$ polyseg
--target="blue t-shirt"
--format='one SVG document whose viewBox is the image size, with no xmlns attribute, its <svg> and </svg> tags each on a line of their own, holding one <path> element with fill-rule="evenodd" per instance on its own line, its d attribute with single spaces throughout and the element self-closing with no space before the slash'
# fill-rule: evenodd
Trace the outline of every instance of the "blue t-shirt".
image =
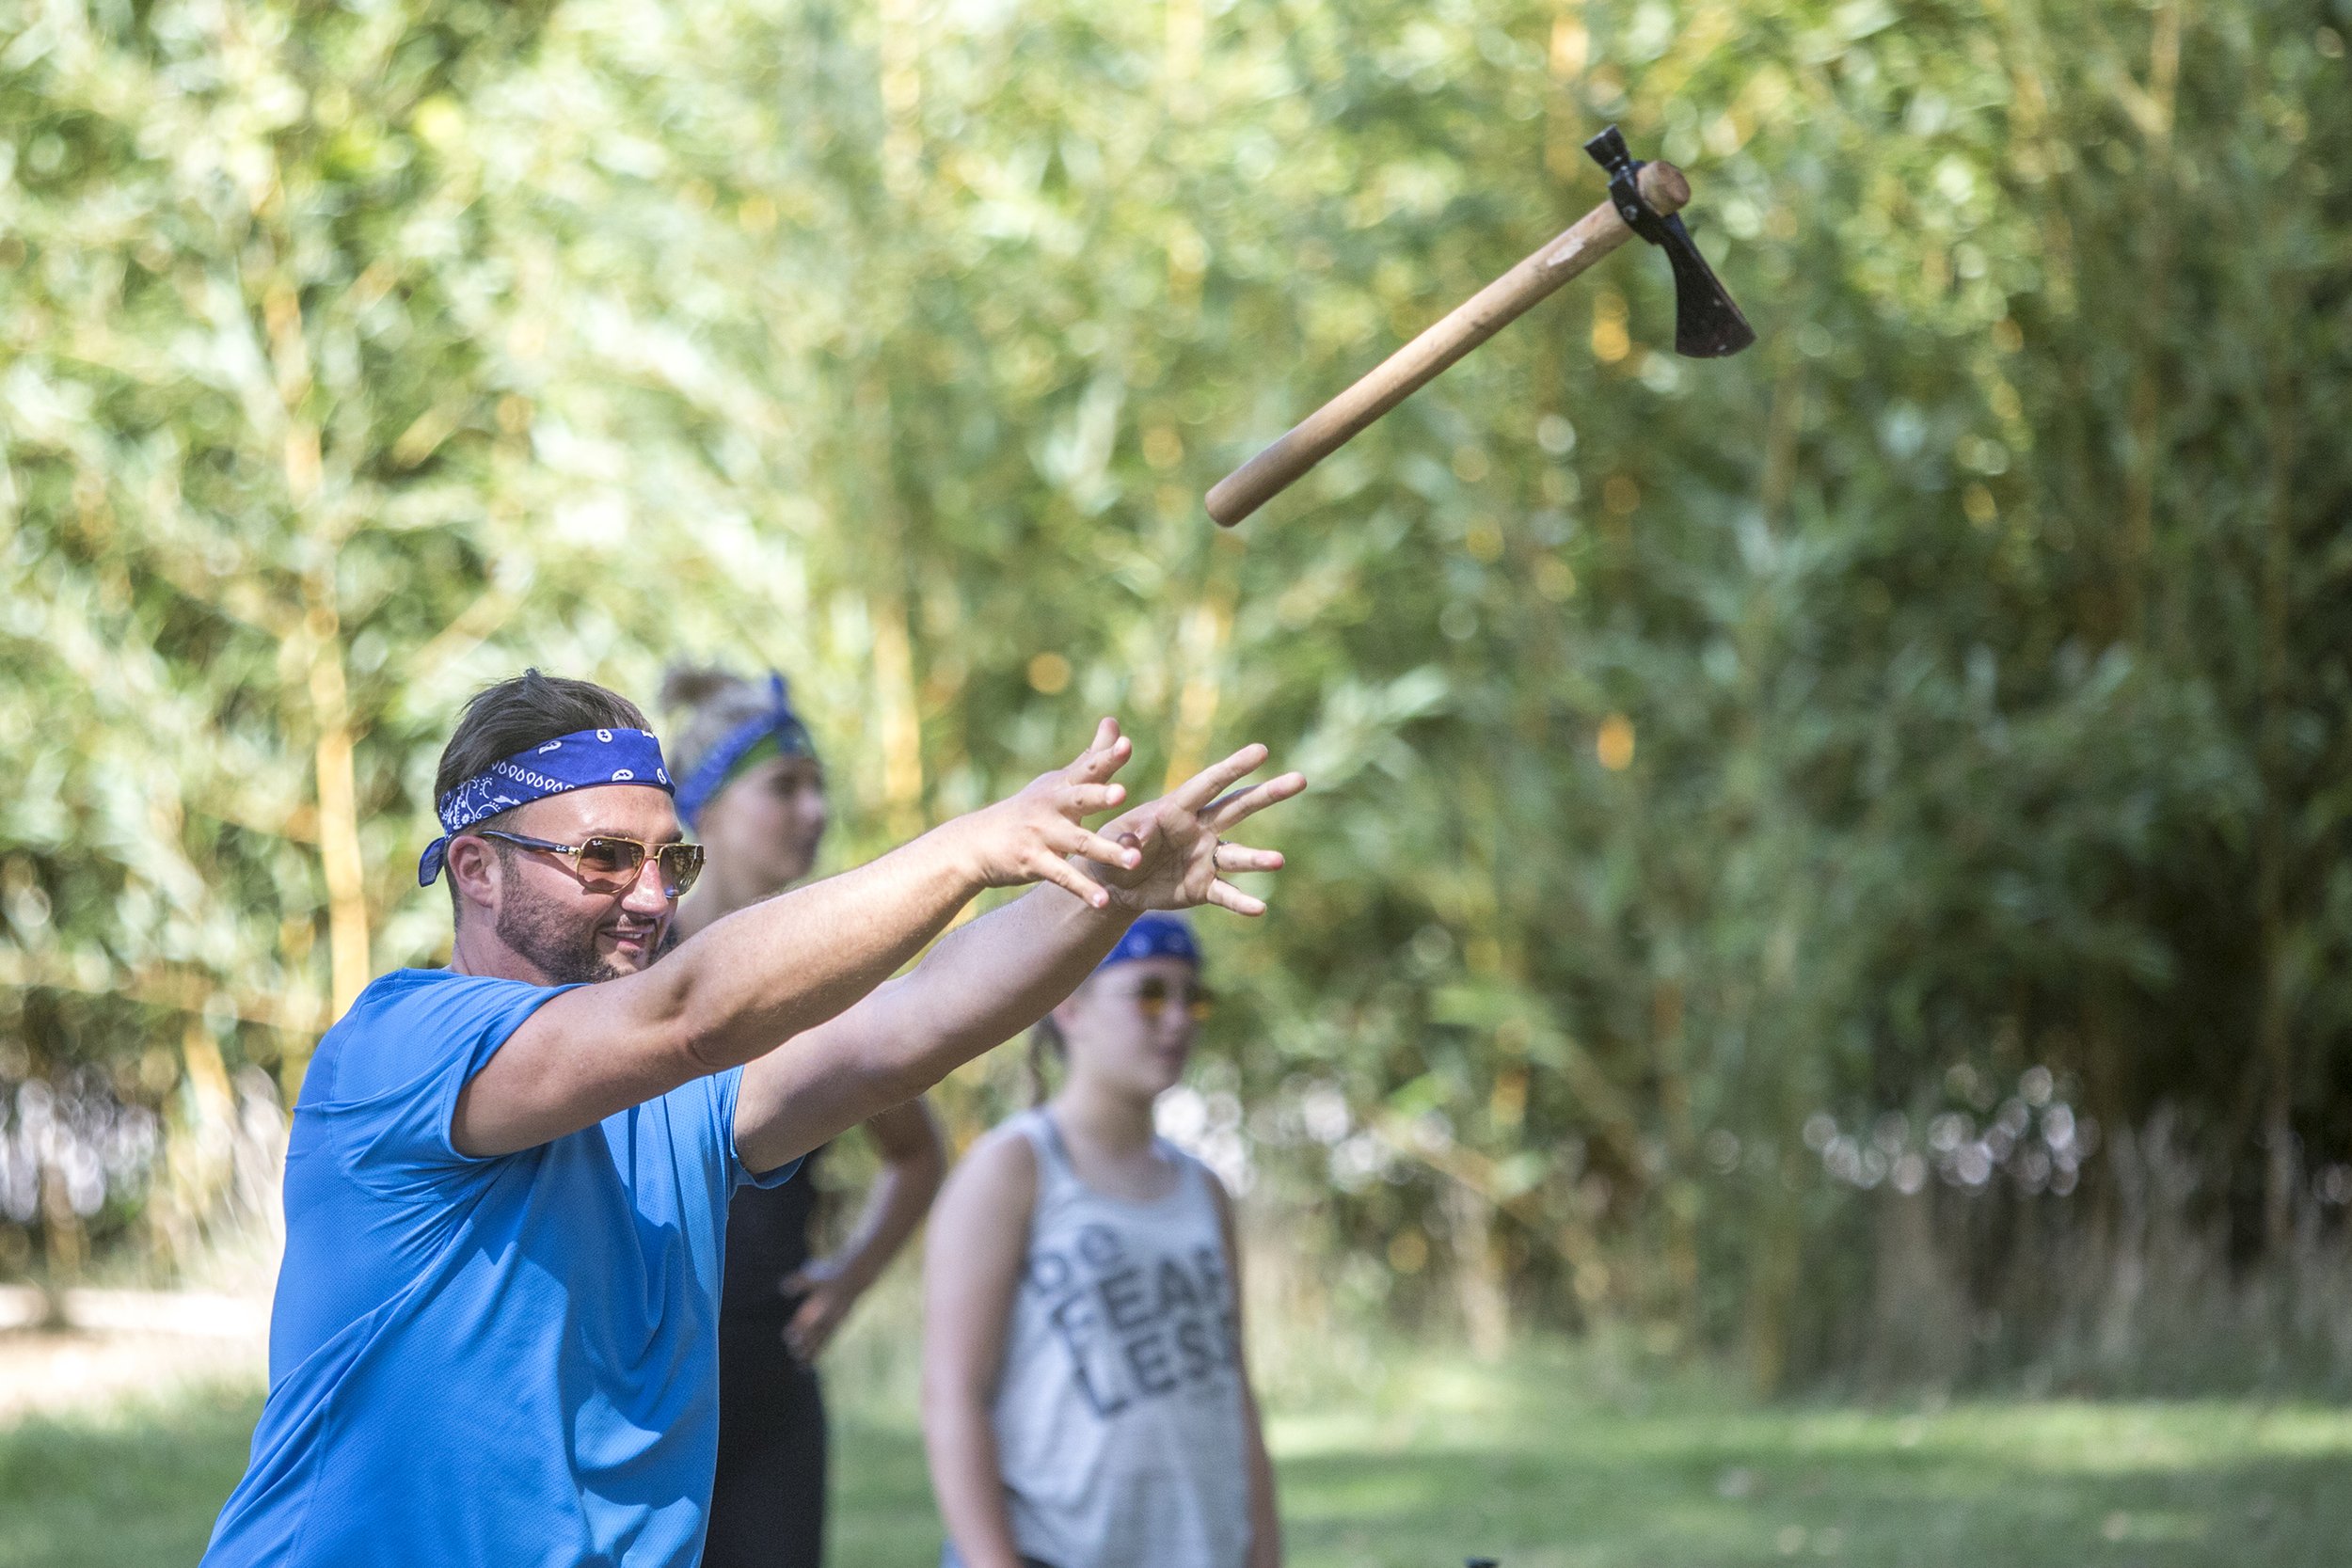
<svg viewBox="0 0 2352 1568">
<path fill-rule="evenodd" d="M 208 1568 L 267 1564 L 456 1568 L 692 1568 L 701 1552 L 718 1441 L 717 1322 L 725 1212 L 738 1183 L 779 1184 L 796 1166 L 755 1178 L 737 1160 L 732 1132 L 740 1069 L 703 1078 L 553 1142 L 505 1156 L 473 1159 L 455 1150 L 450 1132 L 459 1090 L 526 1018 L 564 989 L 412 969 L 375 980 L 318 1046 L 294 1116 L 285 1179 L 287 1242 L 271 1323 L 270 1386 L 246 1476 L 223 1509 L 204 1561 Z"/>
</svg>

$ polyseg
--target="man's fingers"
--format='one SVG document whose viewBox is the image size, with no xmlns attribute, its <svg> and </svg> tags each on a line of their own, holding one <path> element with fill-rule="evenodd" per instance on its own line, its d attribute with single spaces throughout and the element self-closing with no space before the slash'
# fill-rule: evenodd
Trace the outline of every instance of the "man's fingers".
<svg viewBox="0 0 2352 1568">
<path fill-rule="evenodd" d="M 1258 849 L 1237 844 L 1220 843 L 1215 850 L 1215 866 L 1219 873 L 1269 872 L 1280 870 L 1285 863 L 1282 855 L 1277 851 Z"/>
<path fill-rule="evenodd" d="M 1202 814 L 1211 832 L 1221 832 L 1268 806 L 1295 796 L 1305 790 L 1307 782 L 1301 773 L 1292 772 L 1263 783 L 1248 789 L 1236 791 L 1217 800 Z"/>
<path fill-rule="evenodd" d="M 1099 722 L 1094 738 L 1064 772 L 1075 782 L 1101 783 L 1110 778 L 1132 755 L 1132 743 L 1121 735 L 1118 721 L 1107 716 Z"/>
<path fill-rule="evenodd" d="M 1265 913 L 1267 906 L 1263 901 L 1241 891 L 1226 881 L 1220 879 L 1210 883 L 1204 901 L 1246 917 L 1255 917 Z"/>
<path fill-rule="evenodd" d="M 1124 785 L 1115 784 L 1080 784 L 1068 786 L 1064 793 L 1068 806 L 1067 815 L 1077 816 L 1089 816 L 1117 807 L 1124 801 L 1127 793 Z"/>
<path fill-rule="evenodd" d="M 1123 736 L 1116 736 L 1108 746 L 1091 748 L 1073 764 L 1066 776 L 1083 783 L 1100 783 L 1107 780 L 1120 769 L 1132 756 L 1133 743 Z"/>
<path fill-rule="evenodd" d="M 1045 856 L 1038 868 L 1038 879 L 1057 885 L 1079 898 L 1089 907 L 1098 910 L 1107 907 L 1110 895 L 1104 887 L 1079 871 L 1060 856 Z"/>
<path fill-rule="evenodd" d="M 1079 829 L 1063 848 L 1064 853 L 1079 855 L 1104 864 L 1133 871 L 1140 864 L 1142 856 L 1138 847 L 1109 839 L 1098 833 Z"/>
<path fill-rule="evenodd" d="M 1197 811 L 1265 762 L 1269 752 L 1262 743 L 1251 743 L 1219 762 L 1210 766 L 1170 792 L 1166 800 L 1186 811 Z"/>
<path fill-rule="evenodd" d="M 1075 767 L 1086 763 L 1115 746 L 1120 737 L 1120 728 L 1114 717 L 1106 716 L 1099 721 L 1096 732 L 1073 764 Z"/>
</svg>

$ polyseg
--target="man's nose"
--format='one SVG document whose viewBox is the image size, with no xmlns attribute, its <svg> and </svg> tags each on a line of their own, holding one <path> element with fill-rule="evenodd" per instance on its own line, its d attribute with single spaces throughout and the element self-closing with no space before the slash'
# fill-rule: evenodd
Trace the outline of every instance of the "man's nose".
<svg viewBox="0 0 2352 1568">
<path fill-rule="evenodd" d="M 664 878 L 659 855 L 648 855 L 631 882 L 623 901 L 623 908 L 634 913 L 658 915 L 667 912 L 675 900 L 664 885 Z"/>
</svg>

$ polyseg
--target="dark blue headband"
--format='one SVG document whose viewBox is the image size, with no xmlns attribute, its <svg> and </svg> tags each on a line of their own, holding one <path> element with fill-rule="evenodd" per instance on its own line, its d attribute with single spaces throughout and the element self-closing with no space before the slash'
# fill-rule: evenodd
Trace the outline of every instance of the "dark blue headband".
<svg viewBox="0 0 2352 1568">
<path fill-rule="evenodd" d="M 1122 935 L 1119 942 L 1102 961 L 1097 972 L 1123 962 L 1156 958 L 1176 958 L 1200 969 L 1203 959 L 1188 923 L 1174 913 L 1153 911 L 1140 915 Z"/>
<path fill-rule="evenodd" d="M 691 827 L 731 779 L 736 769 L 765 741 L 772 738 L 783 755 L 814 757 L 815 750 L 809 733 L 788 701 L 788 689 L 782 675 L 771 672 L 769 680 L 770 707 L 729 730 L 676 790 L 676 808 L 682 820 Z"/>
<path fill-rule="evenodd" d="M 437 815 L 444 832 L 425 848 L 419 863 L 419 885 L 429 885 L 439 876 L 451 837 L 482 821 L 532 801 L 577 789 L 613 784 L 641 784 L 675 792 L 656 736 L 649 731 L 623 728 L 586 730 L 564 735 L 498 762 L 456 786 L 437 801 Z"/>
</svg>

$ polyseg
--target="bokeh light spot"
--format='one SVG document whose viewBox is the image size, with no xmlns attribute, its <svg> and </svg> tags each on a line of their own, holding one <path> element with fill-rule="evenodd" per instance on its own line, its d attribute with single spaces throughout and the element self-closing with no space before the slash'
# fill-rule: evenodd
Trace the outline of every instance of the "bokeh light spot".
<svg viewBox="0 0 2352 1568">
<path fill-rule="evenodd" d="M 1047 695 L 1056 695 L 1068 688 L 1072 675 L 1072 667 L 1068 659 L 1058 653 L 1047 652 L 1036 655 L 1028 663 L 1026 673 L 1029 685 L 1038 692 Z"/>
<path fill-rule="evenodd" d="M 1603 767 L 1612 771 L 1623 771 L 1632 764 L 1635 749 L 1635 727 L 1627 716 L 1620 713 L 1609 715 L 1602 722 L 1597 735 L 1596 749 L 1597 758 Z"/>
</svg>

